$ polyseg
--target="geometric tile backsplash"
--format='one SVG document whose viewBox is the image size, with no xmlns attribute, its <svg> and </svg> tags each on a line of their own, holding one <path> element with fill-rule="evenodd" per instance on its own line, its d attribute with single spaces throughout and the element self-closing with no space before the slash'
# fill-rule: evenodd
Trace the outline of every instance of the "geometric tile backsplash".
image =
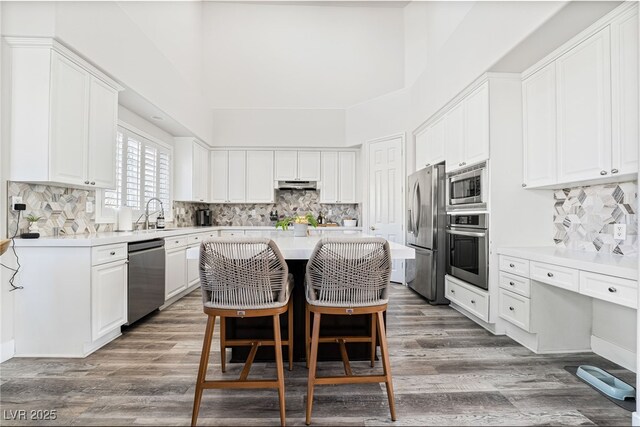
<svg viewBox="0 0 640 427">
<path fill-rule="evenodd" d="M 637 253 L 638 249 L 637 211 L 638 207 L 637 182 L 626 182 L 558 190 L 554 192 L 555 205 L 554 219 L 555 233 L 554 240 L 557 246 L 577 250 L 593 252 L 613 253 L 623 255 L 633 255 Z M 614 224 L 626 224 L 626 238 L 622 240 L 614 240 Z"/>
</svg>

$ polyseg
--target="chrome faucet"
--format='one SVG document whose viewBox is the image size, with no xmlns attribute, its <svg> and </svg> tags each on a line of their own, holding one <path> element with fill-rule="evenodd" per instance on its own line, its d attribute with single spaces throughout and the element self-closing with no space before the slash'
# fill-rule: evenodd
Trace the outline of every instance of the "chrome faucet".
<svg viewBox="0 0 640 427">
<path fill-rule="evenodd" d="M 145 217 L 144 225 L 144 229 L 147 230 L 149 229 L 149 217 L 157 213 L 162 213 L 164 217 L 164 210 L 162 201 L 159 198 L 153 197 L 148 200 L 146 204 L 145 211 L 137 220 L 134 224 L 138 224 L 138 223 L 143 216 Z M 160 204 L 160 210 L 155 211 L 151 213 L 149 213 L 149 205 L 152 200 L 157 200 Z"/>
</svg>

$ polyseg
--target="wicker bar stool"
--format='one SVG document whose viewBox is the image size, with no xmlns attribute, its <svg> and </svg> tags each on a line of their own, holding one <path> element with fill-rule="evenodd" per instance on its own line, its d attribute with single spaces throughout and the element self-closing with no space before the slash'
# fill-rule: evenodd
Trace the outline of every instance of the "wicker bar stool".
<svg viewBox="0 0 640 427">
<path fill-rule="evenodd" d="M 309 370 L 306 415 L 306 424 L 310 425 L 315 385 L 361 383 L 385 383 L 387 391 L 392 421 L 396 420 L 394 396 L 383 313 L 387 310 L 389 284 L 391 271 L 391 261 L 389 245 L 387 241 L 381 238 L 324 238 L 319 241 L 307 264 L 305 281 L 307 306 L 305 319 L 306 351 Z M 352 336 L 330 337 L 319 337 L 321 315 L 346 315 L 369 314 L 372 318 L 371 336 L 367 337 Z M 346 349 L 346 342 L 371 342 L 371 366 L 375 365 L 376 331 L 379 336 L 383 368 L 383 375 L 356 376 L 352 373 Z M 323 377 L 316 377 L 318 345 L 332 341 L 339 344 L 345 372 L 345 376 Z M 313 312 L 313 332 L 309 340 L 310 318 Z"/>
<path fill-rule="evenodd" d="M 293 342 L 293 317 L 291 293 L 293 286 L 293 277 L 289 274 L 287 265 L 276 244 L 268 238 L 221 238 L 202 243 L 200 251 L 200 274 L 203 299 L 203 311 L 208 317 L 201 356 L 195 392 L 192 419 L 192 425 L 196 425 L 203 390 L 211 388 L 278 388 L 281 425 L 285 426 L 285 402 L 282 345 L 288 345 L 289 369 L 292 370 Z M 215 318 L 220 317 L 222 326 L 226 317 L 262 317 L 269 316 L 273 319 L 274 340 L 268 340 L 225 340 L 221 330 L 221 351 L 227 346 L 251 346 L 250 353 L 238 380 L 206 380 L 206 374 L 215 322 Z M 277 380 L 247 380 L 249 372 L 259 346 L 274 346 L 277 371 Z M 282 341 L 280 331 L 280 314 L 288 312 L 288 339 Z"/>
</svg>

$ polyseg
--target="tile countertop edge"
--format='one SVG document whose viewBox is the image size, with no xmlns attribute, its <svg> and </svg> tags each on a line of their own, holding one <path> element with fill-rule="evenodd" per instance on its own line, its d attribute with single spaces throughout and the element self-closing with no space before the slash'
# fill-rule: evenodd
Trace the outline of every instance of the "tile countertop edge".
<svg viewBox="0 0 640 427">
<path fill-rule="evenodd" d="M 154 239 L 204 233 L 212 231 L 227 230 L 259 230 L 264 231 L 271 230 L 275 231 L 275 228 L 270 226 L 212 226 L 210 227 L 183 227 L 161 231 L 151 230 L 147 231 L 127 232 L 108 232 L 55 237 L 49 236 L 43 237 L 36 239 L 26 239 L 16 238 L 15 243 L 16 247 L 88 247 L 124 243 Z M 328 227 L 316 229 L 321 231 L 325 230 L 356 231 L 362 231 L 362 227 Z"/>
<path fill-rule="evenodd" d="M 627 256 L 611 254 L 604 254 L 569 250 L 561 248 L 551 247 L 502 247 L 497 249 L 498 254 L 561 266 L 633 280 L 638 280 L 638 260 L 637 256 Z"/>
</svg>

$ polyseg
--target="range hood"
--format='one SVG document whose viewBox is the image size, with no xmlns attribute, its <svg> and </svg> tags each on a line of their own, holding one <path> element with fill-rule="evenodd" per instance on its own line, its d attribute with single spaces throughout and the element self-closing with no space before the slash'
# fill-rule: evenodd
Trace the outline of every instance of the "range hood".
<svg viewBox="0 0 640 427">
<path fill-rule="evenodd" d="M 278 181 L 278 190 L 317 190 L 317 181 L 301 181 L 297 180 L 295 181 Z"/>
</svg>

